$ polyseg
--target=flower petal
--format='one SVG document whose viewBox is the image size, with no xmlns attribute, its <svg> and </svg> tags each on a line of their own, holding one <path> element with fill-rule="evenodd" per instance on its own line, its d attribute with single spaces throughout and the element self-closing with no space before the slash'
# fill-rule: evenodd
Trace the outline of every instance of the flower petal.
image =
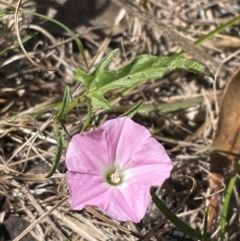
<svg viewBox="0 0 240 241">
<path fill-rule="evenodd" d="M 147 139 L 151 136 L 149 131 L 144 127 L 136 123 L 127 117 L 120 117 L 122 118 L 113 119 L 105 122 L 101 127 L 106 133 L 106 138 L 108 139 L 109 151 L 110 155 L 119 165 L 124 166 L 131 160 L 132 155 L 138 152 L 142 147 L 145 143 Z"/>
<path fill-rule="evenodd" d="M 81 210 L 87 206 L 96 206 L 106 212 L 106 214 L 115 219 L 121 221 L 132 221 L 138 223 L 144 216 L 146 212 L 147 208 L 151 201 L 150 190 L 149 186 L 137 184 L 133 183 L 134 184 L 129 183 L 128 185 L 116 186 L 111 186 L 107 184 L 103 181 L 102 177 L 86 174 L 81 174 L 77 173 L 67 172 L 66 175 L 67 182 L 69 185 L 71 195 L 69 201 L 71 207 L 75 210 Z"/>
<path fill-rule="evenodd" d="M 145 139 L 145 143 L 139 144 L 138 152 L 135 152 L 132 156 L 130 161 L 126 165 L 123 169 L 126 169 L 126 179 L 131 179 L 131 182 L 140 183 L 145 185 L 154 186 L 159 186 L 168 178 L 173 167 L 172 161 L 171 161 L 164 148 L 158 141 L 151 137 L 147 138 L 149 139 Z"/>
<path fill-rule="evenodd" d="M 98 128 L 93 131 L 75 135 L 73 137 L 69 144 L 66 155 L 66 166 L 69 171 L 89 173 L 92 174 L 101 174 L 104 170 L 111 160 L 108 153 L 108 147 L 105 130 Z"/>
<path fill-rule="evenodd" d="M 144 216 L 146 212 L 147 208 L 151 201 L 150 189 L 149 186 L 136 184 L 134 183 L 129 183 L 129 185 L 125 185 L 113 188 L 112 191 L 112 197 L 110 201 L 107 209 L 105 210 L 108 215 L 113 218 L 120 221 L 132 221 L 136 223 L 140 222 L 140 221 Z"/>
<path fill-rule="evenodd" d="M 109 200 L 111 199 L 111 189 L 110 189 L 108 184 L 107 184 L 102 176 L 96 176 L 88 174 L 73 173 L 68 171 L 66 174 L 66 179 L 69 186 L 70 192 L 70 197 L 69 202 L 72 209 L 77 210 L 81 210 L 86 206 L 97 206 L 102 209 L 106 210 L 109 204 Z"/>
<path fill-rule="evenodd" d="M 128 178 L 131 178 L 131 182 L 139 183 L 151 186 L 162 185 L 166 178 L 168 178 L 173 165 L 163 146 L 155 139 L 151 135 L 149 131 L 144 127 L 136 123 L 126 116 L 121 118 L 115 119 L 105 122 L 102 126 L 106 133 L 106 138 L 108 138 L 109 152 L 111 157 L 115 159 L 119 166 L 126 170 L 127 170 Z"/>
</svg>

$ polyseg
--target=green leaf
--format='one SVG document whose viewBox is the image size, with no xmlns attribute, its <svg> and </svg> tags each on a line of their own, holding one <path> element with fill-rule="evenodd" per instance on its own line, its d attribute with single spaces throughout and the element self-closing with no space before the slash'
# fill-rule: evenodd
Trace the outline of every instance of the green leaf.
<svg viewBox="0 0 240 241">
<path fill-rule="evenodd" d="M 179 57 L 160 57 L 149 55 L 142 55 L 137 57 L 131 62 L 121 68 L 117 70 L 110 71 L 106 71 L 106 68 L 118 50 L 114 50 L 114 51 L 104 58 L 102 61 L 91 74 L 88 74 L 79 69 L 76 70 L 74 74 L 74 79 L 82 82 L 87 88 L 87 96 L 91 98 L 93 107 L 98 108 L 103 108 L 108 109 L 111 107 L 108 101 L 104 97 L 104 95 L 107 91 L 118 88 L 125 88 L 132 87 L 138 84 L 143 81 L 151 79 L 157 79 L 173 71 L 188 71 L 200 74 L 205 74 L 211 76 L 211 73 L 201 64 L 193 60 L 189 60 Z"/>
<path fill-rule="evenodd" d="M 70 102 L 71 97 L 70 92 L 69 86 L 66 86 L 65 88 L 63 100 L 61 109 L 58 115 L 56 115 L 56 118 L 57 120 L 66 119 L 66 117 L 68 110 Z"/>
<path fill-rule="evenodd" d="M 111 107 L 111 106 L 107 100 L 102 96 L 104 95 L 99 95 L 94 93 L 90 95 L 89 94 L 89 98 L 91 98 L 92 102 L 92 106 L 96 108 L 110 109 Z"/>
<path fill-rule="evenodd" d="M 62 152 L 63 144 L 60 131 L 57 125 L 54 128 L 55 136 L 56 134 L 57 144 L 57 148 L 54 160 L 51 168 L 47 176 L 46 177 L 46 178 L 50 178 L 53 175 L 56 170 L 61 157 Z"/>
<path fill-rule="evenodd" d="M 120 117 L 127 116 L 131 118 L 140 110 L 143 105 L 144 101 L 141 101 L 135 105 L 127 111 L 118 117 Z"/>
<path fill-rule="evenodd" d="M 113 58 L 118 51 L 118 49 L 117 49 L 115 50 L 114 50 L 108 55 L 104 58 L 102 60 L 98 65 L 94 71 L 89 75 L 80 69 L 77 69 L 74 73 L 74 77 L 73 75 L 74 80 L 78 80 L 82 82 L 87 88 L 88 89 L 91 87 L 101 87 L 102 85 L 102 78 L 101 74 L 103 73 L 105 68 L 106 68 Z"/>
<path fill-rule="evenodd" d="M 152 192 L 152 199 L 155 204 L 159 209 L 166 217 L 167 219 L 173 223 L 176 227 L 184 232 L 184 234 L 188 235 L 190 237 L 195 239 L 200 240 L 210 241 L 210 239 L 206 238 L 200 233 L 192 228 L 175 215 L 164 203 L 160 200 L 154 192 Z"/>
</svg>

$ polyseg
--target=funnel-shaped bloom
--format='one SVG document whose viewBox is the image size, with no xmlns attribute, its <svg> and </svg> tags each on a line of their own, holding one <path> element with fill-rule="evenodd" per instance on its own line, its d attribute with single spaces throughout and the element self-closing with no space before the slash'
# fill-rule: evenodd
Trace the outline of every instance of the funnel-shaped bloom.
<svg viewBox="0 0 240 241">
<path fill-rule="evenodd" d="M 168 178 L 173 165 L 162 145 L 150 135 L 149 131 L 144 127 L 136 123 L 127 117 L 123 117 L 107 121 L 100 127 L 90 132 L 75 135 L 70 142 L 66 156 L 66 165 L 68 170 L 66 176 L 67 182 L 69 186 L 71 195 L 69 200 L 71 207 L 75 210 L 80 210 L 87 206 L 96 206 L 103 210 L 111 217 L 121 221 L 128 221 L 139 222 L 143 217 L 151 200 L 150 191 L 150 186 L 159 186 Z"/>
</svg>

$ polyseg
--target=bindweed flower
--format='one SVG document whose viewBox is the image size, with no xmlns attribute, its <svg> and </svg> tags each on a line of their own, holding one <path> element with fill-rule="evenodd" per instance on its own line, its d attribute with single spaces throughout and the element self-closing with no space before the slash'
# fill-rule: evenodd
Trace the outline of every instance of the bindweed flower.
<svg viewBox="0 0 240 241">
<path fill-rule="evenodd" d="M 136 123 L 127 117 L 123 117 L 107 121 L 101 126 L 92 131 L 75 135 L 70 142 L 66 156 L 66 165 L 68 170 L 66 174 L 66 179 L 70 189 L 70 206 L 75 210 L 81 210 L 86 206 L 96 206 L 105 211 L 107 215 L 117 220 L 139 222 L 143 217 L 151 201 L 150 186 L 160 186 L 169 175 L 173 165 L 163 146 L 151 136 L 150 132 L 144 127 Z"/>
</svg>

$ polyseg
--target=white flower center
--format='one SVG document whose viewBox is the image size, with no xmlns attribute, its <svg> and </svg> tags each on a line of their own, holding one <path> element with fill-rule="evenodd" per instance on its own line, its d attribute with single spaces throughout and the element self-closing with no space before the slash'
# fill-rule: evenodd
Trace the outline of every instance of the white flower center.
<svg viewBox="0 0 240 241">
<path fill-rule="evenodd" d="M 118 184 L 119 183 L 121 179 L 119 175 L 120 174 L 118 169 L 116 169 L 116 170 L 111 176 L 111 181 L 116 184 Z"/>
</svg>

